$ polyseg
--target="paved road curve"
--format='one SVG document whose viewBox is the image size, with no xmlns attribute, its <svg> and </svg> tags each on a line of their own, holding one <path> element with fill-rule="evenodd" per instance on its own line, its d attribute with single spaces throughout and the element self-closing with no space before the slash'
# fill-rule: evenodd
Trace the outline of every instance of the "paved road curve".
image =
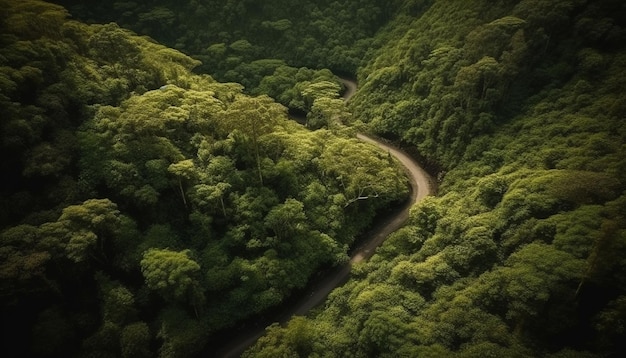
<svg viewBox="0 0 626 358">
<path fill-rule="evenodd" d="M 431 178 L 424 169 L 409 156 L 399 149 L 364 134 L 357 134 L 358 140 L 376 145 L 391 154 L 404 166 L 409 178 L 411 187 L 411 197 L 397 214 L 389 218 L 384 222 L 377 225 L 374 230 L 364 243 L 354 251 L 349 262 L 335 269 L 312 287 L 309 294 L 303 297 L 301 301 L 286 309 L 275 321 L 284 324 L 293 316 L 305 315 L 313 308 L 324 302 L 329 293 L 335 288 L 346 282 L 349 278 L 352 264 L 366 260 L 374 254 L 376 248 L 393 232 L 403 226 L 408 218 L 410 208 L 416 203 L 425 197 L 434 194 L 433 183 Z M 264 333 L 267 323 L 252 328 L 247 332 L 242 332 L 241 336 L 237 338 L 217 353 L 217 357 L 232 358 L 239 357 L 245 350 L 256 342 Z M 347 89 L 343 96 L 346 101 L 356 92 L 356 84 L 353 80 L 342 79 Z"/>
</svg>

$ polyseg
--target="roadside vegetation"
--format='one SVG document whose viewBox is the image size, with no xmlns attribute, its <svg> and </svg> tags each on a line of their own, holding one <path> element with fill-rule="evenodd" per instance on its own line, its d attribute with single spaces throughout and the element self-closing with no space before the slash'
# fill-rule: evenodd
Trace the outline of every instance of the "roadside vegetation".
<svg viewBox="0 0 626 358">
<path fill-rule="evenodd" d="M 407 180 L 399 165 L 384 152 L 355 139 L 352 131 L 339 123 L 314 132 L 287 118 L 287 109 L 266 95 L 245 96 L 239 83 L 219 83 L 209 76 L 191 73 L 200 62 L 114 24 L 88 25 L 69 19 L 66 9 L 40 1 L 2 1 L 1 95 L 2 139 L 1 161 L 4 184 L 1 190 L 0 220 L 3 345 L 20 356 L 67 356 L 184 357 L 198 353 L 217 332 L 277 306 L 295 290 L 302 289 L 315 272 L 346 261 L 348 248 L 378 213 L 408 198 Z M 301 82 L 302 100 L 319 109 L 317 101 L 338 99 L 340 88 L 335 82 Z M 316 124 L 327 115 L 316 109 Z"/>
<path fill-rule="evenodd" d="M 34 0 L 2 1 L 0 59 L 0 162 L 4 183 L 0 191 L 0 263 L 3 345 L 27 356 L 192 357 L 219 344 L 219 332 L 279 306 L 320 270 L 346 261 L 349 248 L 378 215 L 408 198 L 406 177 L 388 154 L 353 138 L 357 130 L 371 132 L 403 146 L 438 178 L 438 193 L 413 207 L 407 225 L 392 234 L 369 261 L 354 266 L 350 282 L 332 292 L 326 304 L 305 317 L 295 317 L 284 327 L 275 325 L 245 353 L 245 357 L 616 357 L 625 350 L 626 288 L 626 157 L 626 83 L 626 7 L 620 0 L 515 0 L 295 1 L 191 1 L 183 5 L 165 0 L 147 3 L 58 1 L 65 7 Z M 347 105 L 340 98 L 344 85 L 334 74 L 355 75 L 360 89 Z M 288 113 L 306 115 L 307 129 L 288 118 Z"/>
</svg>

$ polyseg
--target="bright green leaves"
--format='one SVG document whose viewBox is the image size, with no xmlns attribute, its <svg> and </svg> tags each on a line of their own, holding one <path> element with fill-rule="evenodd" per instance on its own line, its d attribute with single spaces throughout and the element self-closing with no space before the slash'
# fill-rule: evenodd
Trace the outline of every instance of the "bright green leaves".
<svg viewBox="0 0 626 358">
<path fill-rule="evenodd" d="M 186 205 L 187 203 L 183 186 L 183 179 L 190 180 L 194 179 L 197 175 L 197 170 L 194 165 L 193 160 L 187 159 L 169 165 L 168 171 L 178 177 L 179 187 L 183 203 Z"/>
<path fill-rule="evenodd" d="M 259 181 L 263 186 L 263 177 L 261 165 L 261 149 L 259 143 L 260 137 L 271 132 L 279 120 L 285 116 L 284 108 L 274 102 L 268 96 L 262 96 L 254 98 L 243 97 L 231 105 L 225 115 L 225 119 L 222 123 L 222 133 L 239 132 L 244 135 L 244 140 L 249 141 L 249 145 L 251 150 L 254 154 Z"/>
<path fill-rule="evenodd" d="M 100 70 L 105 77 L 126 77 L 126 81 L 108 81 L 122 92 L 127 92 L 128 89 L 142 93 L 149 89 L 156 88 L 164 83 L 186 84 L 189 79 L 188 72 L 201 63 L 177 51 L 146 40 L 137 38 L 133 33 L 120 27 L 115 23 L 109 23 L 105 25 L 92 26 L 93 33 L 88 40 L 89 53 L 98 62 L 103 63 Z M 121 93 L 120 99 L 127 97 L 126 93 Z"/>
<path fill-rule="evenodd" d="M 389 155 L 360 142 L 343 138 L 324 130 L 309 132 L 285 120 L 285 108 L 265 96 L 249 97 L 240 94 L 239 86 L 216 84 L 199 80 L 185 85 L 169 85 L 131 97 L 118 107 L 102 106 L 82 133 L 81 142 L 85 149 L 84 167 L 94 188 L 102 186 L 120 198 L 120 207 L 139 208 L 138 219 L 148 227 L 136 245 L 130 245 L 126 262 L 138 261 L 148 287 L 163 297 L 167 305 L 184 305 L 193 309 L 196 316 L 207 320 L 216 329 L 280 303 L 292 290 L 303 287 L 312 273 L 322 265 L 345 262 L 347 246 L 370 221 L 376 211 L 408 194 L 404 175 Z M 340 87 L 329 81 L 306 82 L 309 74 L 302 71 L 301 85 L 312 89 L 305 94 L 313 102 L 321 92 L 334 98 L 337 111 L 344 113 L 343 102 L 337 99 Z M 162 332 L 173 340 L 181 338 L 167 327 Z M 219 291 L 223 294 L 207 298 L 205 290 Z M 351 206 L 348 213 L 349 200 L 363 202 Z M 201 252 L 200 257 L 191 258 L 191 252 Z M 375 199 L 365 204 L 365 195 Z M 188 326 L 195 338 L 195 327 Z M 164 224 L 154 226 L 155 219 Z"/>
<path fill-rule="evenodd" d="M 302 90 L 302 94 L 304 98 L 305 104 L 309 109 L 316 99 L 323 98 L 338 98 L 341 87 L 336 83 L 329 81 L 321 81 L 319 82 L 311 83 Z"/>
<path fill-rule="evenodd" d="M 77 262 L 84 261 L 87 256 L 87 252 L 97 244 L 98 238 L 93 232 L 89 231 L 80 231 L 72 234 L 68 243 L 67 248 L 69 258 Z"/>
<path fill-rule="evenodd" d="M 70 206 L 64 209 L 59 221 L 67 221 L 71 227 L 88 228 L 91 230 L 98 231 L 109 230 L 117 226 L 119 212 L 117 209 L 116 205 L 107 199 L 93 199 L 86 201 L 81 205 Z"/>
<path fill-rule="evenodd" d="M 67 12 L 56 6 L 34 1 L 2 2 L 8 10 L 3 15 L 3 44 L 0 54 L 0 101 L 2 105 L 2 171 L 10 185 L 3 190 L 2 224 L 24 225 L 2 228 L 0 249 L 3 302 L 8 309 L 18 308 L 11 316 L 28 318 L 15 323 L 17 333 L 34 331 L 35 354 L 139 357 L 154 356 L 179 357 L 195 355 L 212 332 L 280 303 L 292 290 L 303 287 L 320 266 L 346 262 L 348 245 L 379 209 L 407 195 L 404 177 L 390 157 L 325 131 L 310 133 L 286 121 L 285 109 L 266 96 L 243 97 L 241 84 L 218 84 L 209 77 L 189 73 L 199 62 L 112 23 L 89 26 L 65 19 Z M 224 55 L 225 62 L 241 64 L 238 70 L 253 83 L 261 82 L 295 108 L 312 107 L 319 120 L 329 126 L 347 121 L 345 105 L 338 97 L 342 87 L 330 71 L 286 67 L 284 61 L 268 59 L 243 64 L 260 49 L 256 42 L 233 39 L 206 52 Z M 155 30 L 175 21 L 170 11 L 160 7 L 140 13 L 138 24 Z M 287 33 L 300 27 L 289 19 L 266 23 L 265 32 Z M 300 326 L 293 338 L 301 352 L 313 351 L 306 341 L 305 325 Z M 360 194 L 376 196 L 380 199 L 345 207 L 362 186 Z M 344 168 L 334 165 L 333 157 L 345 154 Z M 339 62 L 347 48 L 337 47 L 333 61 Z M 370 21 L 378 17 L 361 10 L 359 18 Z M 115 4 L 130 11 L 144 5 Z M 362 54 L 367 48 L 366 43 L 356 43 Z M 325 32 L 334 28 L 320 23 Z M 198 43 L 209 34 L 198 34 Z M 376 180 L 377 173 L 385 176 L 385 180 Z M 139 270 L 145 280 L 135 279 Z M 336 176 L 342 175 L 346 189 Z"/>
<path fill-rule="evenodd" d="M 364 346 L 366 351 L 374 352 L 396 352 L 406 341 L 406 337 L 409 332 L 409 328 L 406 323 L 409 319 L 409 314 L 402 307 L 396 306 L 392 306 L 391 308 L 379 311 L 374 311 L 367 319 L 364 323 L 359 338 L 359 344 Z"/>
<path fill-rule="evenodd" d="M 194 179 L 194 177 L 197 173 L 197 170 L 194 165 L 193 160 L 189 159 L 185 159 L 180 161 L 176 163 L 172 163 L 168 168 L 167 166 L 167 171 L 181 178 L 189 180 Z"/>
<path fill-rule="evenodd" d="M 149 288 L 159 292 L 164 298 L 168 299 L 185 301 L 191 295 L 201 295 L 199 278 L 200 266 L 197 262 L 189 257 L 190 250 L 174 251 L 166 249 L 150 249 L 145 252 L 141 261 L 141 270 L 144 277 Z"/>
<path fill-rule="evenodd" d="M 242 357 L 251 358 L 292 357 L 298 357 L 311 356 L 313 342 L 311 338 L 315 338 L 312 333 L 316 331 L 316 327 L 304 317 L 295 317 L 289 322 L 287 330 L 282 329 L 277 323 L 267 327 L 268 334 L 259 339 L 258 345 L 263 347 L 262 351 L 252 350 L 243 353 Z"/>
<path fill-rule="evenodd" d="M 307 115 L 307 126 L 311 129 L 315 130 L 324 127 L 326 127 L 332 130 L 336 130 L 340 126 L 346 124 L 350 121 L 351 115 L 347 110 L 344 100 L 340 99 L 325 97 L 314 100 L 311 110 Z"/>
<path fill-rule="evenodd" d="M 117 61 L 127 64 L 141 60 L 140 50 L 137 43 L 130 38 L 128 30 L 123 29 L 114 23 L 109 23 L 101 27 L 93 34 L 89 40 L 89 47 L 92 52 L 92 56 L 111 64 Z"/>
<path fill-rule="evenodd" d="M 410 220 L 411 224 L 417 227 L 421 232 L 421 236 L 420 241 L 427 239 L 430 235 L 434 234 L 437 226 L 437 221 L 441 216 L 438 199 L 429 195 L 410 209 Z"/>
<path fill-rule="evenodd" d="M 491 208 L 495 207 L 502 199 L 508 188 L 508 184 L 505 178 L 501 176 L 497 175 L 489 175 L 491 176 L 486 176 L 480 179 L 477 184 L 478 186 L 477 196 L 480 201 L 487 206 Z"/>
<path fill-rule="evenodd" d="M 244 39 L 240 39 L 240 40 L 235 41 L 229 45 L 230 49 L 234 50 L 236 53 L 243 54 L 252 50 L 252 44 L 248 41 Z"/>
<path fill-rule="evenodd" d="M 106 255 L 104 251 L 104 244 L 106 240 L 114 237 L 120 224 L 120 214 L 116 205 L 107 199 L 93 199 L 85 201 L 82 205 L 67 206 L 64 210 L 58 221 L 62 224 L 67 231 L 67 237 L 69 240 L 66 247 L 66 251 L 69 258 L 76 262 L 86 261 L 90 257 L 100 260 L 106 259 Z"/>
<path fill-rule="evenodd" d="M 209 90 L 200 91 L 186 90 L 171 85 L 164 89 L 149 92 L 141 96 L 136 96 L 124 102 L 122 108 L 102 107 L 82 134 L 82 142 L 86 149 L 85 169 L 93 173 L 90 179 L 95 183 L 99 180 L 104 181 L 109 188 L 116 190 L 139 205 L 154 205 L 160 198 L 160 193 L 174 182 L 182 198 L 182 202 L 186 203 L 184 186 L 201 176 L 200 169 L 196 168 L 192 158 L 199 149 L 194 144 L 202 145 L 202 137 L 210 138 L 212 129 L 215 125 L 215 117 L 221 115 L 222 109 L 221 101 L 213 97 L 214 92 Z"/>
<path fill-rule="evenodd" d="M 382 200 L 388 202 L 398 199 L 397 195 L 401 195 L 406 188 L 399 170 L 390 154 L 384 154 L 370 145 L 359 143 L 354 140 L 342 139 L 328 146 L 319 159 L 319 163 L 324 174 L 331 180 L 336 181 L 343 190 L 343 194 L 346 199 L 345 206 L 361 201 Z"/>
<path fill-rule="evenodd" d="M 181 108 L 184 103 L 185 91 L 172 85 L 162 90 L 151 91 L 141 96 L 134 96 L 129 99 L 119 108 L 117 113 L 110 109 L 103 109 L 96 115 L 95 124 L 97 129 L 112 131 L 118 133 L 118 140 L 132 139 L 153 136 L 162 136 L 169 131 L 175 131 L 189 116 L 188 111 Z M 208 103 L 201 106 L 210 106 L 212 102 Z M 211 99 L 210 93 L 207 99 Z"/>
<path fill-rule="evenodd" d="M 224 182 L 220 182 L 214 185 L 199 184 L 195 186 L 192 198 L 194 204 L 203 209 L 211 208 L 218 202 L 225 218 L 227 215 L 224 199 L 226 194 L 232 186 L 231 184 Z"/>
<path fill-rule="evenodd" d="M 459 274 L 452 268 L 443 255 L 430 256 L 423 262 L 414 263 L 409 261 L 403 261 L 395 266 L 391 273 L 391 278 L 393 282 L 397 282 L 405 286 L 414 288 L 421 294 L 425 296 L 430 296 L 436 287 L 445 284 L 450 283 L 455 279 L 459 278 Z"/>
<path fill-rule="evenodd" d="M 512 184 L 502 199 L 503 214 L 509 216 L 509 222 L 524 220 L 530 217 L 544 218 L 560 211 L 573 208 L 581 204 L 602 203 L 615 197 L 619 182 L 614 178 L 606 174 L 590 172 L 562 170 L 535 171 L 527 178 L 521 178 Z M 525 172 L 524 176 L 531 174 Z"/>
<path fill-rule="evenodd" d="M 265 225 L 273 231 L 277 236 L 279 240 L 288 240 L 290 236 L 297 235 L 299 231 L 305 230 L 305 223 L 307 218 L 303 210 L 304 206 L 302 203 L 292 198 L 287 198 L 284 203 L 276 206 L 269 211 L 264 220 Z"/>
<path fill-rule="evenodd" d="M 527 316 L 535 316 L 543 312 L 544 306 L 552 296 L 573 295 L 578 282 L 582 277 L 584 266 L 584 261 L 564 252 L 544 244 L 535 243 L 525 246 L 508 259 L 504 267 L 495 272 L 505 284 L 503 301 L 508 303 L 507 318 L 516 320 L 520 325 Z"/>
<path fill-rule="evenodd" d="M 337 79 L 333 73 L 328 70 L 314 70 L 306 68 L 296 68 L 283 65 L 277 67 L 272 74 L 264 77 L 260 82 L 254 93 L 263 93 L 270 96 L 280 103 L 292 109 L 305 112 L 310 111 L 315 100 L 324 97 L 335 99 L 340 95 L 341 87 Z"/>
</svg>

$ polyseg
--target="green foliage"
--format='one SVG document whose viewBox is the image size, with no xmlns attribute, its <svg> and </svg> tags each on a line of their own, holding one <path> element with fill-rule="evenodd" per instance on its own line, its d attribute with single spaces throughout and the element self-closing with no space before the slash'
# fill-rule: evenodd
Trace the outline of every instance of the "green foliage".
<svg viewBox="0 0 626 358">
<path fill-rule="evenodd" d="M 166 309 L 160 313 L 158 321 L 160 322 L 158 329 L 157 337 L 163 341 L 158 353 L 158 357 L 168 358 L 189 357 L 197 354 L 206 342 L 206 327 L 200 322 L 188 316 L 183 310 L 173 307 Z"/>
<path fill-rule="evenodd" d="M 487 176 L 479 180 L 478 184 L 478 199 L 484 204 L 491 208 L 495 207 L 502 199 L 508 188 L 508 184 L 505 178 L 495 175 L 490 175 L 492 176 Z"/>
<path fill-rule="evenodd" d="M 320 156 L 319 161 L 323 171 L 329 180 L 335 180 L 343 189 L 344 205 L 345 207 L 363 200 L 375 200 L 380 198 L 384 201 L 392 201 L 398 199 L 395 197 L 381 197 L 379 194 L 393 187 L 400 192 L 406 188 L 398 179 L 398 174 L 394 172 L 394 167 L 388 165 L 394 161 L 389 154 L 386 155 L 373 149 L 369 145 L 356 143 L 356 140 L 341 140 L 328 146 L 325 152 Z"/>
<path fill-rule="evenodd" d="M 39 1 L 2 1 L 0 20 L 0 167 L 4 180 L 0 195 L 0 271 L 4 347 L 37 356 L 186 357 L 199 355 L 216 332 L 281 304 L 295 290 L 302 289 L 318 269 L 347 261 L 347 249 L 378 214 L 409 195 L 404 174 L 389 154 L 347 137 L 354 122 L 401 142 L 438 173 L 440 197 L 429 197 L 412 209 L 406 226 L 394 233 L 369 262 L 355 265 L 351 281 L 331 294 L 325 306 L 309 317 L 296 317 L 283 328 L 274 324 L 246 356 L 378 356 L 489 356 L 524 357 L 607 356 L 623 351 L 625 219 L 624 91 L 623 4 L 614 0 L 435 1 L 274 1 L 132 2 L 70 1 L 73 19 L 86 15 L 94 25 L 73 21 L 62 7 Z M 328 68 L 344 74 L 357 72 L 360 89 L 347 105 L 341 98 L 342 84 Z M 285 109 L 307 114 L 308 131 L 288 121 Z M 186 52 L 189 56 L 132 33 L 127 27 Z M 221 83 L 204 73 L 236 83 Z"/>
<path fill-rule="evenodd" d="M 187 298 L 186 296 L 196 294 L 199 290 L 199 279 L 200 266 L 193 259 L 189 258 L 189 250 L 180 251 L 180 252 L 163 249 L 150 249 L 145 252 L 141 261 L 141 270 L 144 277 L 149 288 L 158 291 L 164 297 L 168 299 L 179 300 L 183 300 Z"/>
<path fill-rule="evenodd" d="M 524 247 L 509 257 L 502 268 L 494 273 L 504 281 L 504 301 L 508 303 L 508 310 L 505 317 L 518 321 L 521 325 L 526 317 L 537 315 L 543 310 L 543 306 L 550 298 L 554 291 L 572 290 L 572 284 L 582 276 L 583 260 L 577 259 L 566 253 L 544 244 L 538 244 L 532 243 Z M 560 286 L 569 284 L 569 288 Z"/>
<path fill-rule="evenodd" d="M 624 71 L 623 48 L 608 35 L 624 16 L 615 14 L 622 6 L 613 1 L 572 1 L 468 2 L 440 1 L 429 4 L 406 1 L 400 8 L 408 14 L 397 17 L 374 41 L 380 45 L 372 51 L 367 64 L 359 70 L 359 90 L 348 109 L 377 133 L 405 141 L 440 172 L 439 198 L 428 198 L 413 208 L 407 225 L 390 236 L 369 263 L 355 267 L 352 280 L 331 294 L 325 308 L 308 317 L 307 326 L 324 327 L 324 333 L 311 329 L 311 342 L 329 341 L 324 348 L 314 349 L 313 354 L 335 356 L 492 356 L 523 357 L 548 356 L 605 356 L 624 349 L 617 339 L 622 329 L 609 330 L 623 315 L 624 272 L 623 259 L 623 218 L 624 134 L 615 77 Z M 291 329 L 272 329 L 250 352 L 270 352 L 270 345 L 288 353 L 293 347 L 284 337 Z M 401 297 L 412 297 L 415 304 L 399 301 Z"/>
<path fill-rule="evenodd" d="M 316 99 L 326 98 L 335 99 L 339 96 L 342 86 L 334 74 L 328 70 L 324 69 L 315 71 L 304 67 L 298 68 L 280 65 L 271 73 L 266 74 L 252 91 L 254 93 L 263 93 L 268 95 L 275 99 L 282 104 L 294 110 L 308 112 L 312 110 L 312 107 Z"/>
<path fill-rule="evenodd" d="M 307 115 L 307 126 L 313 130 L 325 127 L 332 129 L 334 129 L 341 125 L 345 124 L 350 120 L 350 116 L 345 107 L 345 101 L 338 99 L 333 99 L 325 97 L 314 100 L 311 110 Z"/>
<path fill-rule="evenodd" d="M 297 231 L 301 230 L 306 220 L 306 216 L 303 210 L 304 206 L 302 203 L 292 198 L 288 198 L 284 203 L 274 207 L 269 211 L 264 220 L 265 225 L 273 231 L 277 236 L 279 240 L 288 238 L 288 236 L 297 235 Z"/>
<path fill-rule="evenodd" d="M 1 235 L 2 249 L 0 252 L 2 259 L 2 264 L 0 267 L 0 276 L 2 279 L 3 297 L 3 302 L 9 302 L 18 298 L 21 292 L 39 291 L 34 281 L 41 277 L 45 277 L 46 265 L 53 255 L 54 250 L 46 250 L 47 248 L 39 243 L 41 236 L 40 231 L 37 227 L 29 225 L 21 225 L 4 230 Z"/>
<path fill-rule="evenodd" d="M 151 357 L 150 346 L 151 337 L 149 328 L 147 324 L 143 322 L 137 322 L 128 325 L 123 328 L 120 339 L 121 349 L 121 356 L 126 358 L 135 357 Z"/>
<path fill-rule="evenodd" d="M 217 83 L 209 76 L 190 73 L 200 62 L 111 22 L 90 26 L 67 19 L 67 12 L 60 7 L 35 1 L 5 2 L 0 69 L 2 113 L 2 169 L 8 181 L 2 190 L 0 269 L 3 311 L 16 328 L 8 338 L 11 347 L 36 342 L 30 350 L 44 355 L 152 356 L 157 349 L 162 356 L 188 356 L 198 351 L 215 332 L 281 303 L 295 290 L 302 288 L 319 268 L 346 262 L 348 247 L 379 211 L 408 194 L 398 164 L 361 144 L 360 173 L 342 172 L 343 181 L 366 187 L 374 184 L 374 172 L 386 173 L 388 182 L 377 184 L 377 199 L 347 208 L 346 189 L 332 175 L 343 168 L 329 168 L 339 148 L 358 144 L 341 136 L 345 130 L 310 132 L 287 120 L 286 109 L 265 95 L 245 96 L 239 83 Z M 266 51 L 255 36 L 237 35 L 210 46 L 210 54 L 235 66 L 219 73 L 248 78 L 246 89 L 257 94 L 267 89 L 293 108 L 308 110 L 314 107 L 328 127 L 349 122 L 343 101 L 338 99 L 343 87 L 330 71 L 285 66 L 286 61 L 259 58 Z M 119 3 L 114 4 L 148 32 L 165 32 L 179 19 L 170 5 L 147 8 L 143 4 Z M 286 16 L 266 22 L 261 32 L 287 34 L 299 24 Z M 63 327 L 67 334 L 55 335 L 50 325 Z M 66 311 L 49 309 L 59 301 Z M 247 5 L 241 4 L 231 10 L 243 13 Z M 29 331 L 36 326 L 32 341 Z M 59 344 L 48 344 L 57 337 Z"/>
<path fill-rule="evenodd" d="M 114 24 L 89 26 L 66 19 L 68 13 L 60 7 L 36 1 L 3 2 L 1 66 L 2 106 L 2 170 L 6 180 L 2 190 L 2 233 L 1 264 L 3 316 L 15 329 L 6 338 L 7 347 L 27 346 L 31 353 L 46 356 L 100 355 L 149 356 L 155 341 L 154 333 L 135 320 L 138 312 L 149 315 L 155 305 L 144 286 L 136 280 L 143 256 L 148 283 L 168 301 L 184 304 L 196 317 L 206 311 L 203 288 L 198 284 L 203 277 L 193 260 L 175 256 L 191 244 L 201 249 L 228 227 L 246 226 L 239 218 L 214 224 L 212 215 L 220 211 L 222 219 L 234 211 L 230 193 L 244 191 L 250 176 L 240 174 L 246 157 L 233 155 L 234 142 L 217 129 L 227 118 L 221 114 L 241 90 L 237 85 L 216 85 L 210 77 L 190 75 L 189 71 L 199 63 L 179 53 L 138 37 Z M 303 245 L 292 254 L 310 250 L 306 271 L 293 262 L 283 266 L 277 258 L 272 261 L 277 275 L 271 284 L 278 288 L 289 275 L 283 270 L 302 272 L 295 281 L 301 287 L 317 265 L 346 253 L 329 235 L 306 230 L 297 234 L 300 241 L 312 236 L 316 245 Z M 160 9 L 140 15 L 143 26 L 156 26 L 158 22 L 172 17 Z M 276 303 L 283 296 L 266 294 L 258 299 Z M 276 202 L 254 218 L 264 231 L 262 219 Z M 231 262 L 232 256 L 220 247 L 215 255 Z M 157 252 L 171 253 L 152 269 Z M 167 338 L 168 346 L 179 352 L 174 338 Z M 208 336 L 207 329 L 195 330 L 201 340 Z M 284 165 L 282 171 L 295 177 L 290 165 Z M 108 282 L 107 275 L 115 275 L 121 282 Z M 193 187 L 211 190 L 206 200 L 204 189 L 194 193 Z M 186 232 L 188 213 L 193 226 Z M 171 284 L 162 285 L 164 278 L 172 278 Z M 290 195 L 297 195 L 299 187 L 294 186 Z M 233 322 L 222 318 L 221 327 Z M 239 318 L 249 315 L 249 310 L 235 316 Z M 206 260 L 218 266 L 219 259 Z M 270 294 L 274 288 L 261 287 Z M 62 301 L 64 309 L 54 308 Z"/>
</svg>

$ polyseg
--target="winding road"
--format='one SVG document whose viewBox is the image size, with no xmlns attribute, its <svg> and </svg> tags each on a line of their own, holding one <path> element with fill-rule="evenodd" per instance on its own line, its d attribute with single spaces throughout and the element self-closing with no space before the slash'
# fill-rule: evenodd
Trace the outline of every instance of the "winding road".
<svg viewBox="0 0 626 358">
<path fill-rule="evenodd" d="M 291 317 L 305 315 L 313 308 L 321 304 L 332 290 L 344 283 L 349 279 L 352 265 L 370 258 L 376 250 L 391 233 L 403 226 L 409 216 L 409 211 L 412 206 L 426 196 L 434 194 L 433 181 L 423 168 L 408 155 L 399 149 L 364 134 L 357 134 L 357 138 L 361 141 L 375 145 L 386 151 L 396 158 L 404 167 L 410 180 L 411 192 L 411 197 L 397 213 L 375 227 L 363 244 L 354 250 L 349 262 L 333 270 L 326 276 L 314 284 L 310 289 L 310 293 L 284 311 L 277 317 L 273 321 L 284 325 Z M 251 327 L 246 331 L 238 332 L 235 338 L 216 353 L 216 357 L 232 358 L 239 357 L 246 349 L 252 345 L 265 333 L 265 328 L 273 322 L 264 322 Z M 341 79 L 346 87 L 343 97 L 347 102 L 356 92 L 357 85 L 354 81 L 347 79 Z"/>
</svg>

